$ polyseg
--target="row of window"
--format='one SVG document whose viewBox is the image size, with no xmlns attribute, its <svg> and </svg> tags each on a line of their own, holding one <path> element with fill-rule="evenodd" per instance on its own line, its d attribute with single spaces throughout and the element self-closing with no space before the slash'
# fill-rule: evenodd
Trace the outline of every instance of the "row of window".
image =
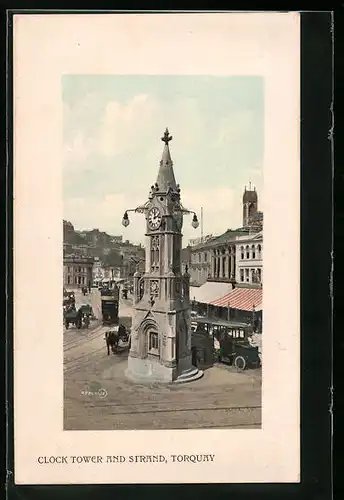
<svg viewBox="0 0 344 500">
<path fill-rule="evenodd" d="M 203 256 L 203 262 L 207 262 L 208 260 L 208 255 L 206 251 L 204 254 L 200 253 L 196 254 L 191 254 L 191 262 L 196 263 L 201 263 L 202 261 L 202 254 Z"/>
<path fill-rule="evenodd" d="M 192 277 L 194 276 L 208 278 L 209 274 L 210 276 L 209 269 L 190 269 L 189 272 L 190 272 Z"/>
<path fill-rule="evenodd" d="M 87 270 L 87 267 L 77 266 L 79 267 L 74 267 L 68 266 L 67 271 L 69 273 L 71 273 L 73 270 L 74 268 L 74 272 L 79 272 L 77 273 L 85 272 L 86 274 Z"/>
<path fill-rule="evenodd" d="M 197 324 L 197 322 L 191 322 L 191 328 L 194 333 L 195 331 L 208 333 L 209 335 L 213 336 L 217 339 L 221 339 L 227 335 L 234 338 L 245 338 L 245 334 L 244 330 L 239 328 L 237 329 L 233 328 L 233 329 L 220 325 L 219 326 L 215 325 L 205 324 Z"/>
<path fill-rule="evenodd" d="M 261 253 L 262 249 L 260 244 L 258 244 L 256 248 L 255 244 L 250 246 L 248 245 L 245 246 L 247 247 L 241 246 L 240 250 L 241 256 L 241 260 L 248 259 L 256 259 L 256 258 L 260 259 L 261 257 Z"/>
<path fill-rule="evenodd" d="M 262 271 L 259 267 L 258 269 L 240 269 L 240 281 L 242 282 L 261 283 L 262 281 Z"/>
<path fill-rule="evenodd" d="M 260 259 L 262 250 L 261 246 L 259 243 L 257 246 L 253 244 L 254 245 L 246 245 L 246 247 L 242 246 L 241 247 L 240 249 L 241 253 L 241 259 L 244 260 L 245 258 L 248 259 L 253 258 L 251 259 L 256 259 L 256 258 Z M 196 263 L 207 262 L 208 260 L 208 253 L 206 252 L 204 253 L 192 254 L 191 257 L 191 262 Z M 202 254 L 203 256 L 203 261 L 202 258 Z"/>
</svg>

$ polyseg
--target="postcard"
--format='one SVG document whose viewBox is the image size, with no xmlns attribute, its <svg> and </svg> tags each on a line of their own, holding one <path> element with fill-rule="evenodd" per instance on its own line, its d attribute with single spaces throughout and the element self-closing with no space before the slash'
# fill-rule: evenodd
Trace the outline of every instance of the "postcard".
<svg viewBox="0 0 344 500">
<path fill-rule="evenodd" d="M 14 390 L 15 484 L 233 483 L 300 482 L 300 318 L 299 314 L 300 190 L 300 15 L 296 13 L 114 13 L 96 14 L 15 14 L 14 19 Z"/>
</svg>

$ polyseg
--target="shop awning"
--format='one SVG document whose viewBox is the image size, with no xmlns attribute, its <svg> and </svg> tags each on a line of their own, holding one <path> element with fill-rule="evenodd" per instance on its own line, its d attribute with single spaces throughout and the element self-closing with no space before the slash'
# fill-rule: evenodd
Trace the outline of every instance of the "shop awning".
<svg viewBox="0 0 344 500">
<path fill-rule="evenodd" d="M 224 295 L 229 293 L 232 289 L 232 285 L 228 283 L 207 282 L 200 287 L 190 287 L 190 300 L 193 301 L 193 300 L 200 303 L 209 304 L 220 296 L 224 296 Z"/>
<path fill-rule="evenodd" d="M 247 311 L 252 311 L 254 305 L 256 311 L 262 310 L 263 298 L 263 289 L 240 288 L 236 288 L 228 293 L 212 301 L 211 304 L 216 306 L 229 307 L 236 309 Z"/>
</svg>

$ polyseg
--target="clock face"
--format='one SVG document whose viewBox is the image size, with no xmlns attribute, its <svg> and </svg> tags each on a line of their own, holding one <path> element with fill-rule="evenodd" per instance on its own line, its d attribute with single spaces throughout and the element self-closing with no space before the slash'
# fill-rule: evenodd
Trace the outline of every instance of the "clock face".
<svg viewBox="0 0 344 500">
<path fill-rule="evenodd" d="M 162 217 L 160 212 L 158 208 L 156 207 L 154 207 L 149 211 L 148 216 L 148 225 L 150 229 L 155 230 L 159 228 L 162 221 Z"/>
</svg>

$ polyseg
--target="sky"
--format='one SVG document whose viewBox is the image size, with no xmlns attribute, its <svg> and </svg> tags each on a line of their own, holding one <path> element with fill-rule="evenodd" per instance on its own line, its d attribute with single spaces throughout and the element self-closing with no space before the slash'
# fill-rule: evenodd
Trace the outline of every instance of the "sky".
<svg viewBox="0 0 344 500">
<path fill-rule="evenodd" d="M 69 220 L 78 231 L 96 228 L 114 235 L 122 235 L 135 243 L 144 242 L 145 220 L 143 215 L 131 214 L 129 227 L 124 228 L 121 223 L 124 211 L 142 204 L 148 199 L 150 186 L 155 183 L 164 144 L 160 139 L 167 126 L 174 139 L 169 143 L 176 181 L 180 184 L 182 204 L 199 215 L 203 206 L 203 233 L 217 235 L 242 224 L 242 198 L 244 187 L 251 181 L 257 188 L 259 199 L 259 209 L 263 211 L 264 113 L 264 79 L 256 76 L 237 77 L 189 76 L 63 75 L 62 80 L 63 118 L 63 175 L 64 219 Z M 195 230 L 191 225 L 191 217 L 185 217 L 183 226 L 184 246 L 189 239 L 201 237 L 201 227 Z"/>
</svg>

